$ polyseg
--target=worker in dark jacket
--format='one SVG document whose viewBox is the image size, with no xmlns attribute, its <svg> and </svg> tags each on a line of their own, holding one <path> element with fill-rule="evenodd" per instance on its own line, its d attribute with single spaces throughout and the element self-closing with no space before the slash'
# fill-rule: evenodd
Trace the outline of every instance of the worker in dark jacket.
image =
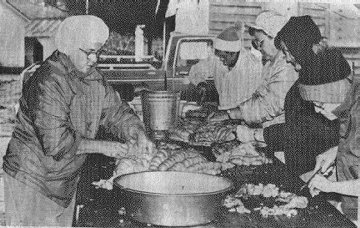
<svg viewBox="0 0 360 228">
<path fill-rule="evenodd" d="M 56 51 L 48 58 L 42 64 L 31 77 L 24 81 L 22 95 L 15 128 L 6 153 L 3 159 L 3 163 L 5 186 L 5 200 L 6 226 L 65 226 L 70 227 L 72 224 L 75 201 L 75 194 L 81 168 L 88 153 L 99 153 L 113 157 L 124 157 L 131 156 L 140 157 L 152 153 L 153 143 L 147 138 L 143 124 L 128 105 L 120 100 L 118 96 L 94 67 L 96 63 L 98 51 L 108 38 L 109 30 L 105 23 L 99 18 L 88 15 L 67 17 L 58 28 L 55 38 Z M 100 125 L 119 139 L 128 143 L 115 142 L 94 140 Z M 134 146 L 137 150 L 128 150 Z"/>
<path fill-rule="evenodd" d="M 275 39 L 276 46 L 283 51 L 286 56 L 288 62 L 292 63 L 299 73 L 299 78 L 287 93 L 285 100 L 285 123 L 270 126 L 262 132 L 258 129 L 250 129 L 246 135 L 255 135 L 256 139 L 261 141 L 265 141 L 268 146 L 274 150 L 284 150 L 285 160 L 290 173 L 297 176 L 310 171 L 314 168 L 317 155 L 324 152 L 333 147 L 338 145 L 339 141 L 339 121 L 331 116 L 331 111 L 341 104 L 350 85 L 348 77 L 350 73 L 350 68 L 347 62 L 339 51 L 328 47 L 322 42 L 322 38 L 319 29 L 309 16 L 304 16 L 300 17 L 292 17 L 280 31 Z M 239 141 L 246 137 L 240 134 Z M 245 134 L 242 128 L 239 133 Z"/>
<path fill-rule="evenodd" d="M 359 128 L 360 118 L 360 79 L 354 76 L 354 81 L 350 90 L 345 100 L 334 112 L 340 121 L 340 141 L 339 146 L 334 147 L 318 156 L 314 171 L 317 171 L 320 167 L 322 173 L 326 172 L 336 160 L 337 181 L 328 180 L 321 174 L 315 176 L 311 181 L 309 185 L 312 194 L 318 194 L 319 190 L 325 192 L 333 192 L 342 194 L 341 209 L 348 218 L 359 225 L 358 212 L 358 198 L 360 195 L 360 144 L 358 139 L 360 136 Z"/>
</svg>

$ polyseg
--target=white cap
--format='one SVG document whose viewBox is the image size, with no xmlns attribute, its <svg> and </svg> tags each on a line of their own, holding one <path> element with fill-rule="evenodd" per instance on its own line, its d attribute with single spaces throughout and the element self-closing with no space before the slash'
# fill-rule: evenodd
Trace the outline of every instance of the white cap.
<svg viewBox="0 0 360 228">
<path fill-rule="evenodd" d="M 255 23 L 250 23 L 245 25 L 249 27 L 250 27 L 255 29 L 264 31 L 266 34 L 274 38 L 277 34 L 287 22 L 288 18 L 274 11 L 264 11 L 258 15 L 255 21 Z"/>
<path fill-rule="evenodd" d="M 240 31 L 238 27 L 233 26 L 225 29 L 215 38 L 214 43 L 214 48 L 218 50 L 232 52 L 236 52 L 240 51 L 242 46 L 241 39 L 240 35 L 239 34 Z"/>
<path fill-rule="evenodd" d="M 60 25 L 55 35 L 55 45 L 58 50 L 63 53 L 68 55 L 72 51 L 80 49 L 78 48 L 86 49 L 95 47 L 99 48 L 105 43 L 109 36 L 109 29 L 102 19 L 92 15 L 82 15 L 78 16 L 72 16 L 65 19 Z"/>
</svg>

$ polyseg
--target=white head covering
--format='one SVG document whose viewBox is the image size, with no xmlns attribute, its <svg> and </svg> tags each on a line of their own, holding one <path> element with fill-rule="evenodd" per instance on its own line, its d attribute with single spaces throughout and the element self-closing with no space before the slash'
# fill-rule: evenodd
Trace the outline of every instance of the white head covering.
<svg viewBox="0 0 360 228">
<path fill-rule="evenodd" d="M 255 23 L 247 24 L 246 25 L 255 29 L 264 31 L 266 34 L 274 38 L 275 38 L 277 34 L 287 22 L 288 18 L 274 11 L 264 11 L 258 15 L 255 21 Z"/>
<path fill-rule="evenodd" d="M 237 52 L 241 50 L 242 45 L 241 38 L 239 32 L 240 32 L 238 27 L 235 26 L 224 29 L 215 39 L 214 42 L 214 48 L 222 51 L 233 52 Z"/>
<path fill-rule="evenodd" d="M 85 50 L 87 49 L 96 47 L 97 49 L 101 47 L 109 37 L 109 29 L 102 19 L 92 15 L 82 15 L 78 16 L 72 16 L 65 19 L 60 25 L 55 35 L 55 45 L 58 50 L 63 53 L 68 55 L 73 51 L 81 48 Z"/>
</svg>

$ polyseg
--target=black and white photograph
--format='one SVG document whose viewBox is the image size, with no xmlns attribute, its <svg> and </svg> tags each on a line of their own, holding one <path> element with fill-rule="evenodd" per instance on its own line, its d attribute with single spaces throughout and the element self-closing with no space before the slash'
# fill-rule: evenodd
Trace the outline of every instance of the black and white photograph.
<svg viewBox="0 0 360 228">
<path fill-rule="evenodd" d="M 239 228 L 360 228 L 360 214 L 358 210 L 360 186 L 360 2 L 355 0 L 118 0 L 0 0 L 0 227 L 112 227 L 133 228 L 150 227 Z"/>
</svg>

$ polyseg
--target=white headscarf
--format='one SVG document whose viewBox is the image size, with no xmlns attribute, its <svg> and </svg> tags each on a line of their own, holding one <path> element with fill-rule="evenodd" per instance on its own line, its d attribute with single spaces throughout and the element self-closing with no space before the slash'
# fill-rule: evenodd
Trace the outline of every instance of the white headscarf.
<svg viewBox="0 0 360 228">
<path fill-rule="evenodd" d="M 274 38 L 275 38 L 277 34 L 287 22 L 289 18 L 288 18 L 277 12 L 275 11 L 268 10 L 261 12 L 257 17 L 254 23 L 247 24 L 248 27 L 251 27 L 255 29 L 264 31 L 266 34 Z"/>
<path fill-rule="evenodd" d="M 96 48 L 100 48 L 105 42 L 109 36 L 109 29 L 102 19 L 92 15 L 82 15 L 78 16 L 72 16 L 65 19 L 60 25 L 56 33 L 55 38 L 55 45 L 58 50 L 64 54 L 69 55 L 72 51 L 77 50 L 81 48 L 85 50 L 96 47 Z"/>
</svg>

